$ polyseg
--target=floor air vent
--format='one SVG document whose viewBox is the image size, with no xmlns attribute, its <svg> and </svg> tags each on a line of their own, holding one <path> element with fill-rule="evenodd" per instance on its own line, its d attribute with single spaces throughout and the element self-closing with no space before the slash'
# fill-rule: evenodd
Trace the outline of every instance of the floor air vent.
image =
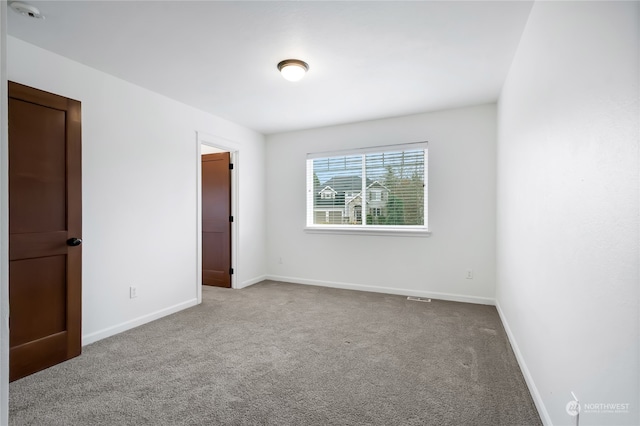
<svg viewBox="0 0 640 426">
<path fill-rule="evenodd" d="M 431 302 L 431 300 L 430 298 L 426 298 L 409 296 L 408 298 L 407 296 L 407 300 L 413 301 L 424 302 Z"/>
</svg>

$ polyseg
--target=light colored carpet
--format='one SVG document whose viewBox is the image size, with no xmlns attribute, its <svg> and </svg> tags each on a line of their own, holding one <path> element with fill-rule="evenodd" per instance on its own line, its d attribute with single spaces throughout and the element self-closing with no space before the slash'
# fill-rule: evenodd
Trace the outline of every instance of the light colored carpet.
<svg viewBox="0 0 640 426">
<path fill-rule="evenodd" d="M 10 384 L 10 425 L 510 425 L 541 425 L 540 420 L 494 307 L 434 300 L 430 303 L 407 301 L 406 297 L 266 281 L 242 290 L 203 287 L 203 304 L 87 346 L 80 357 Z"/>
</svg>

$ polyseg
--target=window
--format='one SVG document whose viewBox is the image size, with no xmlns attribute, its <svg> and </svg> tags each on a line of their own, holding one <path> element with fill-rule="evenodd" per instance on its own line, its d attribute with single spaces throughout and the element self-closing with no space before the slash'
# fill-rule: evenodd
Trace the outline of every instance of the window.
<svg viewBox="0 0 640 426">
<path fill-rule="evenodd" d="M 324 199 L 331 199 L 335 198 L 335 194 L 331 192 L 321 192 L 321 198 Z"/>
<path fill-rule="evenodd" d="M 370 213 L 372 217 L 381 217 L 382 215 L 382 209 L 380 208 L 370 208 Z"/>
<path fill-rule="evenodd" d="M 419 143 L 398 146 L 382 147 L 338 153 L 309 154 L 307 158 L 307 230 L 320 230 L 364 231 L 371 230 L 383 231 L 422 232 L 427 231 L 427 143 Z M 328 221 L 330 211 L 332 217 Z"/>
</svg>

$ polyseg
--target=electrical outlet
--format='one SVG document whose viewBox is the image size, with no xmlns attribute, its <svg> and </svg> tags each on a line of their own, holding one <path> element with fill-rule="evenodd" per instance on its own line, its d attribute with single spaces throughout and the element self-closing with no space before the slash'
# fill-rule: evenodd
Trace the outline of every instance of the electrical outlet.
<svg viewBox="0 0 640 426">
<path fill-rule="evenodd" d="M 467 269 L 466 275 L 466 279 L 473 279 L 473 270 L 469 269 L 468 271 Z"/>
<path fill-rule="evenodd" d="M 135 286 L 130 286 L 130 299 L 137 298 L 137 287 Z"/>
</svg>

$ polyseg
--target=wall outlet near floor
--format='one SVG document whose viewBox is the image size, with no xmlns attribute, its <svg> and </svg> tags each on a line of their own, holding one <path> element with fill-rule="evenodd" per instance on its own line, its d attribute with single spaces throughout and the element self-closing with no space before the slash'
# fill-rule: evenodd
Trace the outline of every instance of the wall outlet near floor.
<svg viewBox="0 0 640 426">
<path fill-rule="evenodd" d="M 466 275 L 466 279 L 473 279 L 473 270 L 469 269 L 468 271 L 467 269 Z"/>
<path fill-rule="evenodd" d="M 137 287 L 135 286 L 130 286 L 130 299 L 137 298 Z"/>
</svg>

